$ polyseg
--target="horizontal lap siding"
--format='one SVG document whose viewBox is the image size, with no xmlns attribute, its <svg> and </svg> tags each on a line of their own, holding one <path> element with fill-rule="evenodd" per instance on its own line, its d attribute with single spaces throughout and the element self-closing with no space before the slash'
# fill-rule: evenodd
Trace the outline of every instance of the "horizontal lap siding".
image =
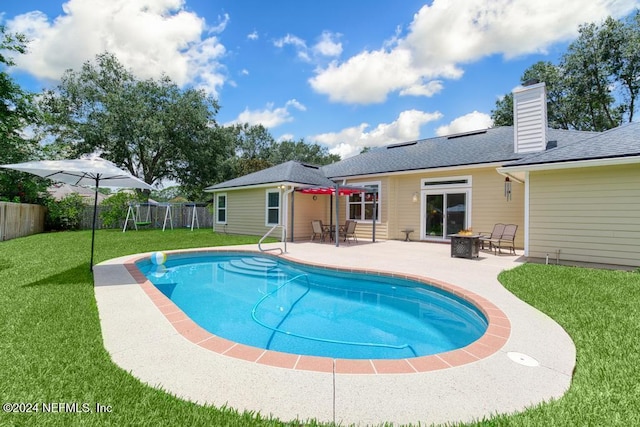
<svg viewBox="0 0 640 427">
<path fill-rule="evenodd" d="M 530 245 L 529 256 L 539 258 L 549 257 L 554 260 L 559 249 L 559 260 L 640 266 L 640 168 L 637 164 L 613 167 L 596 167 L 556 171 L 530 172 Z"/>
<path fill-rule="evenodd" d="M 381 186 L 381 201 L 382 205 L 380 211 L 381 218 L 376 224 L 376 239 L 386 239 L 393 238 L 388 235 L 388 225 L 390 218 L 390 206 L 394 196 L 390 190 L 389 183 L 390 177 L 383 177 L 381 178 L 373 178 L 354 180 L 349 180 L 347 184 L 353 186 L 357 186 L 361 183 L 379 181 Z M 356 232 L 356 236 L 364 241 L 372 239 L 373 233 L 373 223 L 370 221 L 366 222 L 362 221 L 357 221 Z M 340 224 L 344 224 L 347 215 L 348 203 L 347 197 L 341 197 L 339 209 L 340 215 Z"/>
<path fill-rule="evenodd" d="M 405 239 L 405 234 L 400 230 L 411 227 L 415 231 L 410 237 L 415 240 L 419 239 L 421 217 L 420 213 L 421 205 L 421 180 L 427 178 L 440 178 L 460 176 L 472 176 L 471 207 L 471 226 L 475 232 L 491 232 L 495 223 L 504 223 L 517 224 L 519 228 L 516 237 L 516 247 L 520 248 L 524 247 L 524 185 L 516 182 L 512 182 L 512 199 L 508 202 L 504 195 L 504 177 L 496 172 L 495 168 L 491 167 L 433 173 L 420 172 L 415 174 L 392 176 L 390 180 L 391 196 L 386 200 L 390 205 L 389 237 L 395 239 Z M 413 194 L 418 192 L 418 201 L 413 203 Z"/>
<path fill-rule="evenodd" d="M 264 235 L 271 227 L 265 226 L 266 189 L 252 189 L 248 190 L 227 191 L 227 225 L 216 224 L 215 229 L 219 232 L 226 232 L 231 234 Z M 281 235 L 274 231 L 273 236 L 279 237 Z"/>
<path fill-rule="evenodd" d="M 495 168 L 473 170 L 472 207 L 472 227 L 475 232 L 490 233 L 496 223 L 511 224 L 518 225 L 515 243 L 516 248 L 524 248 L 524 185 L 511 180 L 511 201 L 505 197 L 505 177 L 497 173 Z"/>
<path fill-rule="evenodd" d="M 293 196 L 294 239 L 296 241 L 300 241 L 309 240 L 312 234 L 311 220 L 319 220 L 328 225 L 330 220 L 329 208 L 330 202 L 330 195 L 316 195 L 316 200 L 314 200 L 312 195 L 296 192 Z M 290 223 L 286 225 L 290 227 Z"/>
<path fill-rule="evenodd" d="M 390 239 L 405 239 L 405 234 L 400 230 L 407 229 L 412 229 L 415 231 L 408 237 L 412 240 L 420 240 L 420 185 L 423 174 L 412 174 L 410 175 L 401 175 L 391 177 L 389 186 L 391 190 L 387 202 L 389 203 L 390 219 L 388 226 L 388 234 Z M 417 191 L 418 200 L 413 203 L 413 196 Z"/>
</svg>

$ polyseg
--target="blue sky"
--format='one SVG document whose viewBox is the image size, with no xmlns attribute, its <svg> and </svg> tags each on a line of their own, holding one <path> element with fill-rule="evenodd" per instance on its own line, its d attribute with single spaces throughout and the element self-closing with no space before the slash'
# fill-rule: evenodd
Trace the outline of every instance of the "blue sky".
<svg viewBox="0 0 640 427">
<path fill-rule="evenodd" d="M 489 116 L 497 98 L 516 87 L 524 69 L 541 59 L 556 62 L 583 23 L 600 22 L 608 16 L 622 18 L 640 6 L 640 0 L 563 0 L 561 8 L 556 0 L 438 0 L 426 2 L 413 0 L 321 1 L 279 0 L 23 0 L 2 2 L 0 21 L 11 32 L 25 33 L 31 40 L 29 54 L 14 57 L 18 64 L 12 71 L 14 78 L 28 90 L 36 91 L 55 86 L 65 69 L 79 69 L 82 63 L 107 50 L 113 53 L 140 78 L 158 78 L 162 72 L 184 87 L 200 87 L 219 100 L 221 108 L 216 120 L 222 124 L 242 122 L 265 125 L 276 139 L 291 139 L 320 144 L 345 158 L 365 148 L 489 127 L 491 123 Z"/>
</svg>

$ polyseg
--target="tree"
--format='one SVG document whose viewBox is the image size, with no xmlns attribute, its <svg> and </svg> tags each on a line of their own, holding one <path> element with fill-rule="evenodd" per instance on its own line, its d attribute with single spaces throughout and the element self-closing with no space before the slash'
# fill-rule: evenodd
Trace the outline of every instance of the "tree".
<svg viewBox="0 0 640 427">
<path fill-rule="evenodd" d="M 509 93 L 496 100 L 495 108 L 491 112 L 491 117 L 493 121 L 493 126 L 511 126 L 514 124 L 513 107 L 513 93 Z"/>
<path fill-rule="evenodd" d="M 340 160 L 338 155 L 329 154 L 327 149 L 317 144 L 308 144 L 302 139 L 298 141 L 285 141 L 277 142 L 263 125 L 251 125 L 244 123 L 225 128 L 226 136 L 229 146 L 233 147 L 234 156 L 222 164 L 221 180 L 230 179 L 241 176 L 292 160 L 319 165 L 323 165 Z"/>
<path fill-rule="evenodd" d="M 603 40 L 603 46 L 604 58 L 608 68 L 608 72 L 612 75 L 623 100 L 628 123 L 633 121 L 637 100 L 640 93 L 640 11 L 637 11 L 634 16 L 623 22 L 608 18 L 603 25 L 601 31 L 604 35 Z"/>
<path fill-rule="evenodd" d="M 271 151 L 269 159 L 270 163 L 277 164 L 292 160 L 317 165 L 324 165 L 335 162 L 340 160 L 340 156 L 335 154 L 329 154 L 327 149 L 317 144 L 308 144 L 302 139 L 296 142 L 294 141 L 282 141 L 275 144 Z"/>
<path fill-rule="evenodd" d="M 575 106 L 570 110 L 574 115 L 573 119 L 580 130 L 602 131 L 617 126 L 621 123 L 623 109 L 616 106 L 614 97 L 611 92 L 614 77 L 609 73 L 604 49 L 606 33 L 593 23 L 580 26 L 578 39 L 571 43 L 566 54 L 562 58 L 560 66 L 563 70 L 565 82 L 569 90 L 566 97 L 569 105 Z"/>
<path fill-rule="evenodd" d="M 166 76 L 159 79 L 138 80 L 118 62 L 115 56 L 109 53 L 96 56 L 96 63 L 86 62 L 78 73 L 68 69 L 56 90 L 49 90 L 44 93 L 42 107 L 47 114 L 48 130 L 62 147 L 70 147 L 69 152 L 76 156 L 89 153 L 98 153 L 152 185 L 167 179 L 179 179 L 178 171 L 187 169 L 188 162 L 193 160 L 194 153 L 203 153 L 203 145 L 215 143 L 210 137 L 210 128 L 216 124 L 214 118 L 219 109 L 218 102 L 200 90 L 192 89 L 182 90 Z"/>
<path fill-rule="evenodd" d="M 0 26 L 0 164 L 16 163 L 31 160 L 38 157 L 39 151 L 39 145 L 35 140 L 27 137 L 23 131 L 28 126 L 38 124 L 38 115 L 33 102 L 33 94 L 24 91 L 8 74 L 7 69 L 15 64 L 12 58 L 5 54 L 12 52 L 20 54 L 25 52 L 27 42 L 25 36 L 18 34 L 8 34 L 3 26 Z M 40 194 L 46 186 L 46 181 L 35 178 L 31 175 L 3 169 L 0 173 L 0 199 L 30 203 L 41 202 Z"/>
<path fill-rule="evenodd" d="M 557 66 L 548 62 L 539 62 L 525 70 L 520 82 L 534 79 L 546 83 L 548 103 L 547 107 L 549 126 L 555 128 L 601 131 L 615 127 L 626 121 L 632 121 L 637 107 L 637 100 L 640 90 L 640 11 L 625 21 L 619 21 L 609 18 L 599 26 L 593 23 L 580 26 L 578 38 L 570 44 Z M 495 125 L 513 125 L 512 96 L 509 94 L 497 101 L 492 116 Z"/>
<path fill-rule="evenodd" d="M 233 169 L 230 162 L 234 157 L 234 148 L 236 144 L 234 133 L 225 127 L 213 126 L 203 130 L 198 143 L 192 145 L 191 149 L 186 153 L 186 159 L 184 163 L 176 165 L 176 177 L 181 186 L 181 194 L 193 201 L 199 201 L 210 199 L 212 195 L 204 193 L 204 188 L 213 184 L 224 181 L 233 175 Z"/>
<path fill-rule="evenodd" d="M 235 176 L 241 176 L 273 166 L 273 164 L 268 159 L 275 144 L 275 140 L 263 125 L 249 125 L 245 123 L 231 127 L 229 130 L 235 141 L 235 160 L 233 166 Z"/>
</svg>

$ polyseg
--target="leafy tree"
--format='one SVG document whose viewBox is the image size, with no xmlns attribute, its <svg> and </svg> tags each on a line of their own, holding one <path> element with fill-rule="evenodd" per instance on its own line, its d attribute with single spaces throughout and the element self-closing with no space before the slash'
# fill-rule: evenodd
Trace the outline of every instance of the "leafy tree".
<svg viewBox="0 0 640 427">
<path fill-rule="evenodd" d="M 521 79 L 522 84 L 532 78 L 546 83 L 548 103 L 547 108 L 550 127 L 557 128 L 602 131 L 619 125 L 625 121 L 632 121 L 637 107 L 637 100 L 640 90 L 640 12 L 636 12 L 634 16 L 624 21 L 620 21 L 609 18 L 600 25 L 592 24 L 580 25 L 578 38 L 570 44 L 567 51 L 562 57 L 558 66 L 547 62 L 539 62 L 525 70 Z M 513 112 L 512 95 L 509 94 L 496 102 L 496 107 L 492 112 L 493 124 L 499 126 L 513 124 Z"/>
<path fill-rule="evenodd" d="M 514 124 L 513 107 L 513 93 L 508 93 L 502 97 L 497 100 L 495 107 L 491 112 L 491 117 L 493 121 L 493 126 L 511 126 Z"/>
<path fill-rule="evenodd" d="M 324 165 L 335 162 L 340 160 L 340 155 L 329 154 L 327 149 L 317 144 L 308 144 L 302 139 L 296 142 L 294 141 L 283 141 L 275 144 L 271 151 L 269 159 L 272 164 L 279 164 L 291 160 L 318 165 Z"/>
<path fill-rule="evenodd" d="M 248 125 L 247 123 L 233 126 L 228 129 L 235 143 L 235 159 L 232 160 L 231 171 L 233 177 L 245 175 L 254 172 L 273 166 L 269 159 L 272 149 L 276 142 L 275 140 L 265 127 L 261 125 Z"/>
<path fill-rule="evenodd" d="M 185 162 L 177 165 L 176 177 L 181 186 L 181 193 L 190 200 L 199 201 L 210 199 L 211 195 L 203 192 L 206 187 L 226 179 L 232 175 L 231 159 L 233 159 L 236 143 L 231 132 L 225 127 L 214 126 L 203 129 L 199 142 L 193 145 L 187 153 Z"/>
<path fill-rule="evenodd" d="M 217 102 L 200 90 L 190 89 L 182 90 L 166 76 L 156 80 L 138 80 L 118 62 L 114 55 L 106 53 L 96 56 L 96 63 L 86 62 L 80 71 L 67 70 L 57 89 L 46 91 L 43 97 L 42 108 L 47 114 L 49 131 L 63 147 L 68 147 L 74 156 L 97 152 L 149 184 L 154 184 L 166 179 L 180 178 L 177 171 L 187 169 L 188 162 L 193 159 L 193 154 L 205 152 L 204 145 L 217 143 L 210 136 L 210 127 L 215 125 L 214 117 L 219 109 Z"/>
<path fill-rule="evenodd" d="M 560 66 L 563 70 L 566 84 L 570 91 L 567 95 L 567 100 L 569 104 L 583 107 L 571 109 L 580 130 L 590 130 L 601 131 L 620 125 L 622 109 L 615 106 L 615 99 L 611 91 L 613 83 L 613 76 L 609 73 L 606 61 L 605 48 L 607 33 L 593 23 L 580 26 L 578 39 L 571 43 L 566 54 L 562 58 Z"/>
<path fill-rule="evenodd" d="M 327 149 L 317 144 L 308 144 L 302 140 L 277 142 L 263 125 L 254 125 L 242 124 L 226 128 L 229 144 L 233 144 L 235 155 L 224 164 L 222 179 L 228 179 L 254 172 L 291 160 L 308 163 L 322 165 L 341 160 L 338 155 L 329 154 Z"/>
<path fill-rule="evenodd" d="M 627 116 L 627 122 L 633 122 L 638 97 L 640 93 L 640 41 L 640 10 L 625 21 L 618 21 L 608 17 L 600 29 L 603 36 L 603 54 L 608 68 L 608 72 L 612 75 L 623 100 L 624 112 Z"/>
<path fill-rule="evenodd" d="M 25 136 L 23 129 L 38 122 L 38 115 L 33 102 L 33 94 L 25 92 L 9 75 L 7 69 L 15 64 L 12 58 L 6 55 L 12 52 L 21 54 L 25 52 L 27 42 L 25 36 L 18 34 L 8 34 L 3 26 L 0 26 L 0 164 L 16 163 L 31 160 L 38 157 L 39 147 L 36 141 Z M 2 169 L 0 173 L 0 199 L 33 203 L 41 202 L 40 194 L 46 187 L 46 181 L 28 174 Z"/>
</svg>

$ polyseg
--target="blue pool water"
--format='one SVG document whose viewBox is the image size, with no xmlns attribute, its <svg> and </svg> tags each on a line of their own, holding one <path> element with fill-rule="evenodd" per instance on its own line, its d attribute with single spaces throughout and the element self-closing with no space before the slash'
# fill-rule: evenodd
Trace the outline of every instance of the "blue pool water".
<svg viewBox="0 0 640 427">
<path fill-rule="evenodd" d="M 435 354 L 463 347 L 480 338 L 487 328 L 487 320 L 478 309 L 468 302 L 442 290 L 417 282 L 383 276 L 327 270 L 253 254 L 219 253 L 170 255 L 163 266 L 155 266 L 147 260 L 138 262 L 138 266 L 153 284 L 198 324 L 213 334 L 246 345 L 288 353 L 350 359 L 397 359 Z"/>
</svg>

